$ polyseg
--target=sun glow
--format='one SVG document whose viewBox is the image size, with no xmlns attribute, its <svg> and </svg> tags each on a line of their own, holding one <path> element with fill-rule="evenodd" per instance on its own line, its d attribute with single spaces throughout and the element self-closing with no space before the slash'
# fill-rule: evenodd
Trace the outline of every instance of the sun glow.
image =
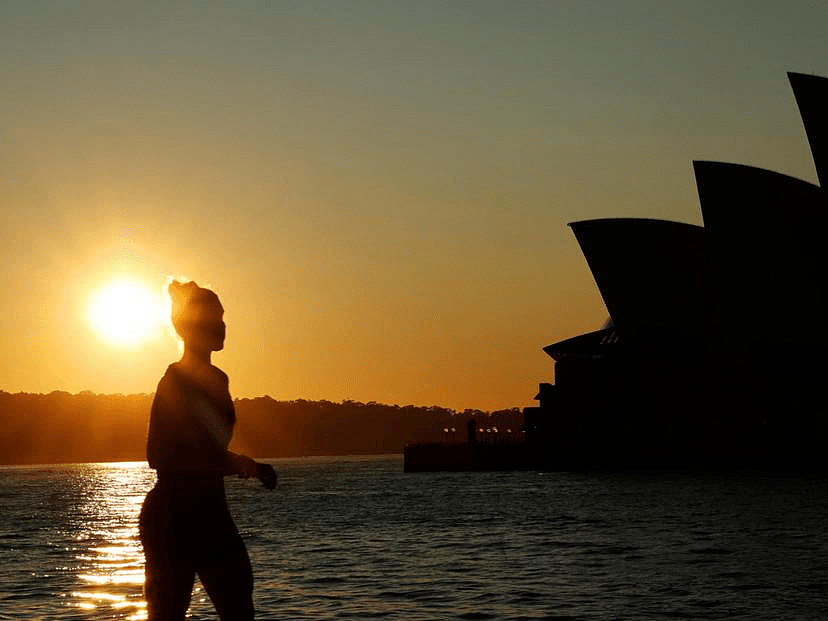
<svg viewBox="0 0 828 621">
<path fill-rule="evenodd" d="M 100 338 L 111 345 L 135 347 L 155 337 L 162 327 L 163 305 L 160 295 L 153 292 L 146 284 L 131 278 L 119 278 L 103 285 L 92 294 L 86 312 L 87 323 Z"/>
</svg>

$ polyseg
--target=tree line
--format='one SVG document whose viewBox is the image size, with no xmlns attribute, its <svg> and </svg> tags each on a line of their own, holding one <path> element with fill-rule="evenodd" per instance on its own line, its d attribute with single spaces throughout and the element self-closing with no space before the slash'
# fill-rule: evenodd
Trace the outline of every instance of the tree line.
<svg viewBox="0 0 828 621">
<path fill-rule="evenodd" d="M 346 400 L 341 402 L 301 400 L 281 401 L 265 396 L 236 400 L 237 422 L 232 449 L 257 458 L 270 458 L 333 455 L 401 453 L 406 444 L 433 442 L 466 442 L 468 421 L 474 419 L 481 430 L 478 434 L 479 441 L 501 441 L 519 437 L 523 416 L 518 408 L 490 412 L 469 409 L 461 411 L 435 406 L 394 405 Z M 143 460 L 149 412 L 153 394 L 119 395 L 100 395 L 86 391 L 78 394 L 56 391 L 48 394 L 8 393 L 0 391 L 0 464 L 32 464 Z"/>
</svg>

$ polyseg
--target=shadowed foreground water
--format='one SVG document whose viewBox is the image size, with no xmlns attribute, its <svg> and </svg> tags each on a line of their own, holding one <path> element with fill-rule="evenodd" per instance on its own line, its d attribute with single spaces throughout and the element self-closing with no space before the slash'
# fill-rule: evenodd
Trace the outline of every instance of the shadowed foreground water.
<svg viewBox="0 0 828 621">
<path fill-rule="evenodd" d="M 227 480 L 231 509 L 248 546 L 256 577 L 256 607 L 260 619 L 675 619 L 828 619 L 828 527 L 828 482 L 823 478 L 690 475 L 657 476 L 554 473 L 461 473 L 403 474 L 400 456 L 272 460 L 280 475 L 279 488 L 270 494 L 251 481 Z M 145 464 L 90 464 L 79 465 L 0 468 L 0 619 L 145 619 L 142 597 L 143 559 L 136 529 L 138 510 L 155 477 Z M 190 612 L 193 619 L 216 618 L 203 592 L 197 587 Z"/>
</svg>

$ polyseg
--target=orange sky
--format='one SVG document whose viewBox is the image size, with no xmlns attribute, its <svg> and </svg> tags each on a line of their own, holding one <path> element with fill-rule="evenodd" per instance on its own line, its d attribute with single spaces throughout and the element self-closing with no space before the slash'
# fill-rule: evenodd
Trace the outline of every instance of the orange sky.
<svg viewBox="0 0 828 621">
<path fill-rule="evenodd" d="M 0 297 L 2 301 L 0 391 L 149 392 L 177 353 L 175 341 L 163 334 L 134 349 L 112 348 L 84 322 L 84 307 L 97 286 L 123 274 L 139 279 L 160 293 L 168 276 L 185 276 L 216 289 L 226 308 L 228 344 L 214 361 L 229 373 L 234 395 L 362 401 L 488 409 L 531 405 L 538 381 L 550 381 L 553 365 L 540 347 L 601 326 L 607 314 L 567 222 L 609 216 L 657 217 L 701 224 L 690 160 L 715 159 L 761 166 L 815 181 L 810 154 L 785 71 L 828 74 L 827 10 L 817 3 L 623 3 L 543 2 L 354 3 L 348 9 L 258 2 L 127 3 L 91 2 L 38 4 L 7 0 L 0 10 Z"/>
</svg>

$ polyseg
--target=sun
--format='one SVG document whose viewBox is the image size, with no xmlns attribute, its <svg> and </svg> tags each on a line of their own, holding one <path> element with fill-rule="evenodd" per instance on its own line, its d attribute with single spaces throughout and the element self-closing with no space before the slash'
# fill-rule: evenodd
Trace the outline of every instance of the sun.
<svg viewBox="0 0 828 621">
<path fill-rule="evenodd" d="M 109 344 L 124 347 L 136 347 L 155 337 L 162 326 L 163 306 L 160 294 L 156 294 L 149 286 L 139 280 L 128 277 L 119 277 L 103 285 L 91 294 L 86 311 L 86 321 L 98 337 Z"/>
</svg>

